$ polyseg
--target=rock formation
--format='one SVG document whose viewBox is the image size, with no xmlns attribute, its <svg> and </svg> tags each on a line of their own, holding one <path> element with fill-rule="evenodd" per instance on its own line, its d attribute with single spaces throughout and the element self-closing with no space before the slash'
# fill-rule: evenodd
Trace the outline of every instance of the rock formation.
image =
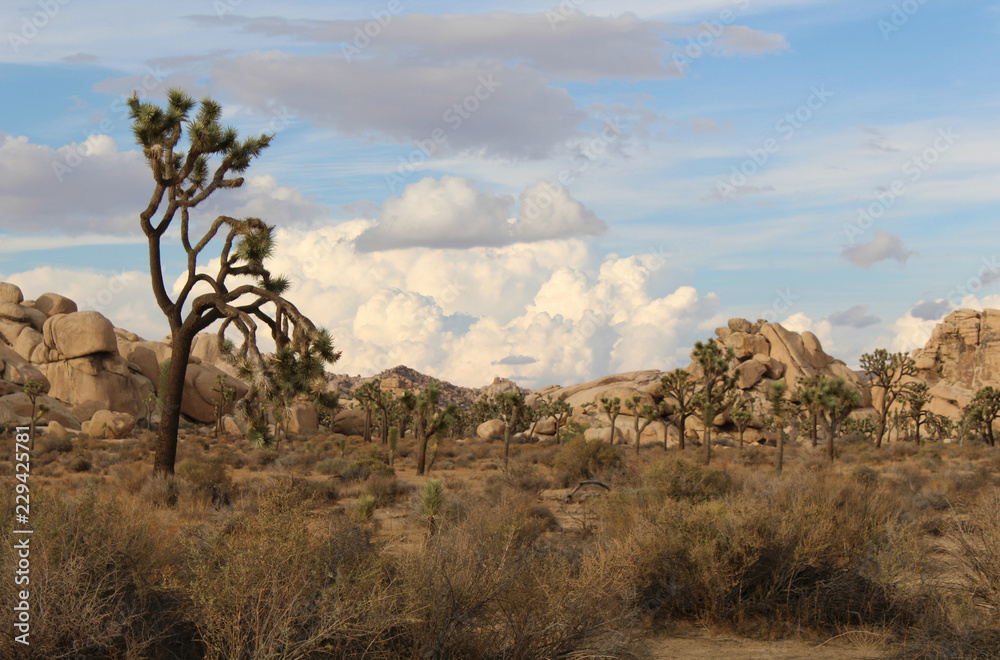
<svg viewBox="0 0 1000 660">
<path fill-rule="evenodd" d="M 989 309 L 979 312 L 962 308 L 951 313 L 936 327 L 924 348 L 915 350 L 913 355 L 917 369 L 916 379 L 928 383 L 932 400 L 928 407 L 930 411 L 955 419 L 960 419 L 963 409 L 979 389 L 987 386 L 1000 387 L 1000 310 Z"/>
</svg>

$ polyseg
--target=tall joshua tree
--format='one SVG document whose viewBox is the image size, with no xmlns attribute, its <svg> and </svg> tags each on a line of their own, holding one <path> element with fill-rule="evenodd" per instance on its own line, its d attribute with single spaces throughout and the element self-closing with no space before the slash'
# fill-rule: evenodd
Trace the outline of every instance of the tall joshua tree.
<svg viewBox="0 0 1000 660">
<path fill-rule="evenodd" d="M 839 377 L 830 379 L 824 378 L 819 381 L 818 401 L 819 409 L 828 431 L 827 452 L 829 460 L 833 461 L 835 457 L 834 442 L 839 427 L 848 417 L 853 410 L 861 406 L 862 400 L 860 393 L 847 385 L 845 379 Z"/>
<path fill-rule="evenodd" d="M 912 358 L 902 353 L 890 354 L 886 349 L 877 349 L 874 353 L 861 355 L 860 365 L 865 372 L 872 387 L 880 387 L 884 393 L 877 411 L 879 416 L 875 447 L 880 448 L 885 432 L 890 408 L 908 387 L 905 378 L 916 374 L 915 362 Z"/>
<path fill-rule="evenodd" d="M 269 145 L 274 136 L 262 135 L 240 140 L 236 129 L 220 125 L 222 107 L 208 97 L 197 104 L 181 90 L 170 89 L 165 109 L 134 96 L 128 101 L 133 132 L 151 170 L 154 186 L 150 200 L 139 216 L 139 224 L 147 240 L 153 294 L 170 327 L 172 352 L 154 458 L 155 472 L 173 473 L 185 377 L 193 340 L 198 333 L 221 321 L 218 332 L 221 347 L 230 328 L 242 337 L 240 346 L 226 345 L 229 357 L 241 371 L 255 376 L 249 379 L 250 391 L 236 406 L 236 413 L 248 423 L 248 438 L 268 431 L 261 398 L 265 395 L 265 359 L 257 346 L 258 323 L 268 328 L 278 350 L 288 348 L 297 353 L 313 350 L 325 363 L 338 359 L 329 335 L 317 327 L 283 296 L 290 284 L 286 278 L 274 275 L 264 266 L 274 249 L 274 227 L 257 218 L 239 219 L 221 214 L 209 222 L 200 222 L 192 212 L 217 191 L 242 187 L 244 179 L 240 176 Z M 168 291 L 163 261 L 164 242 L 168 235 L 178 236 L 186 256 L 186 274 L 175 297 Z M 205 251 L 217 236 L 222 239 L 216 275 L 198 271 L 199 259 L 206 260 Z M 197 226 L 203 235 L 191 237 Z M 180 144 L 186 133 L 186 145 Z"/>
</svg>

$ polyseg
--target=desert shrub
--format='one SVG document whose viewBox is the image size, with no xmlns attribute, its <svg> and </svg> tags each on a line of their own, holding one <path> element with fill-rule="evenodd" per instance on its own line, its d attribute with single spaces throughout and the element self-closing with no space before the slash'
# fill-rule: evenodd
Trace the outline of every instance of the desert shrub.
<svg viewBox="0 0 1000 660">
<path fill-rule="evenodd" d="M 179 463 L 175 469 L 175 473 L 190 482 L 197 493 L 209 498 L 216 507 L 227 506 L 230 502 L 232 491 L 232 483 L 225 464 L 220 461 L 201 462 L 190 459 L 185 459 Z"/>
<path fill-rule="evenodd" d="M 728 472 L 718 468 L 707 466 L 680 458 L 671 458 L 654 463 L 644 472 L 642 482 L 648 491 L 655 495 L 661 501 L 665 498 L 681 499 L 696 502 L 721 498 L 734 489 L 734 481 Z"/>
<path fill-rule="evenodd" d="M 251 457 L 252 465 L 261 468 L 271 465 L 276 459 L 278 455 L 277 452 L 271 449 L 258 449 L 253 451 Z"/>
<path fill-rule="evenodd" d="M 513 660 L 565 657 L 632 658 L 633 624 L 637 618 L 630 591 L 632 564 L 627 554 L 594 544 L 574 556 L 538 541 L 543 526 L 519 509 L 508 507 L 478 507 L 463 522 L 445 528 L 403 559 L 398 577 L 405 591 L 409 610 L 421 613 L 406 629 L 412 657 L 463 658 L 505 658 Z"/>
<path fill-rule="evenodd" d="M 388 585 L 379 567 L 380 553 L 372 551 L 369 535 L 347 519 L 338 520 L 320 535 L 308 528 L 307 504 L 289 493 L 276 491 L 262 497 L 258 515 L 237 517 L 218 534 L 193 541 L 188 546 L 191 576 L 188 589 L 193 605 L 193 616 L 208 659 L 233 658 L 389 657 L 383 650 L 392 644 L 392 622 L 398 617 L 390 612 L 394 601 L 386 594 Z"/>
<path fill-rule="evenodd" d="M 179 640 L 188 639 L 178 597 L 160 581 L 177 559 L 170 550 L 176 545 L 162 536 L 163 532 L 142 506 L 99 495 L 92 484 L 76 502 L 36 486 L 32 492 L 31 587 L 16 586 L 12 577 L 0 583 L 0 597 L 12 606 L 5 608 L 5 635 L 0 636 L 0 656 L 46 658 L 101 657 L 154 657 L 158 651 L 174 657 L 192 657 L 192 649 Z M 29 588 L 32 620 L 30 648 L 13 641 L 12 607 L 17 590 Z M 13 507 L 2 507 L 3 564 L 9 567 L 17 563 L 14 545 L 21 538 L 11 534 Z"/>
<path fill-rule="evenodd" d="M 65 464 L 66 469 L 71 472 L 88 472 L 91 470 L 92 466 L 91 462 L 87 456 L 76 456 L 69 459 Z"/>
<path fill-rule="evenodd" d="M 174 476 L 154 475 L 143 484 L 140 493 L 141 499 L 155 507 L 160 508 L 172 507 L 176 504 L 178 497 L 178 487 Z"/>
<path fill-rule="evenodd" d="M 536 494 L 550 487 L 549 479 L 544 475 L 532 464 L 518 460 L 510 462 L 507 472 L 502 477 L 503 482 L 513 488 L 523 492 Z"/>
<path fill-rule="evenodd" d="M 852 470 L 851 475 L 852 479 L 860 485 L 864 487 L 876 487 L 881 481 L 881 473 L 873 468 L 863 465 L 859 465 Z"/>
<path fill-rule="evenodd" d="M 69 453 L 73 448 L 73 443 L 69 437 L 64 437 L 60 438 L 45 436 L 38 443 L 38 451 L 43 454 L 48 452 L 59 453 Z"/>
<path fill-rule="evenodd" d="M 287 469 L 288 468 L 294 467 L 299 464 L 299 457 L 292 453 L 284 453 L 273 462 L 279 467 Z"/>
<path fill-rule="evenodd" d="M 970 508 L 968 518 L 963 521 L 957 521 L 953 530 L 949 534 L 957 549 L 955 554 L 960 563 L 968 585 L 974 598 L 994 612 L 1000 611 L 1000 492 L 994 491 L 983 496 L 978 503 Z"/>
<path fill-rule="evenodd" d="M 757 444 L 749 444 L 739 451 L 739 461 L 743 466 L 750 467 L 756 467 L 771 462 L 771 458 Z"/>
<path fill-rule="evenodd" d="M 375 498 L 376 505 L 379 507 L 385 507 L 391 505 L 404 491 L 401 484 L 394 474 L 382 474 L 374 473 L 366 481 L 364 487 L 365 492 Z"/>
<path fill-rule="evenodd" d="M 557 474 L 557 478 L 564 488 L 583 480 L 592 479 L 604 472 L 621 464 L 621 454 L 615 446 L 600 440 L 591 440 L 577 439 L 563 446 L 553 459 L 553 467 Z"/>
<path fill-rule="evenodd" d="M 781 480 L 761 479 L 744 481 L 743 488 L 721 499 L 681 499 L 643 506 L 634 497 L 619 492 L 607 505 L 616 507 L 614 535 L 623 534 L 639 547 L 644 576 L 639 580 L 644 604 L 654 615 L 730 623 L 742 631 L 756 633 L 801 626 L 831 630 L 847 625 L 879 625 L 891 620 L 902 626 L 915 620 L 901 582 L 919 553 L 913 531 L 901 519 L 901 502 L 886 488 L 863 488 L 843 479 L 821 474 Z"/>
</svg>

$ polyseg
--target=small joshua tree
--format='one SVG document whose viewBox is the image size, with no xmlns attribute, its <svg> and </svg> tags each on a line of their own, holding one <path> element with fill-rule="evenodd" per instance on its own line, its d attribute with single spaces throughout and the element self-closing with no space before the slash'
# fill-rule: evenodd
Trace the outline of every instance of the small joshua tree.
<svg viewBox="0 0 1000 660">
<path fill-rule="evenodd" d="M 824 378 L 820 380 L 819 389 L 819 398 L 820 412 L 823 418 L 828 433 L 827 450 L 829 460 L 833 461 L 835 457 L 834 443 L 839 427 L 848 417 L 852 411 L 861 406 L 862 398 L 860 393 L 847 385 L 845 379 L 839 378 Z"/>
<path fill-rule="evenodd" d="M 678 369 L 661 376 L 661 390 L 665 396 L 670 396 L 677 402 L 673 407 L 673 421 L 679 433 L 679 448 L 682 452 L 685 448 L 685 429 L 686 419 L 696 413 L 694 399 L 697 383 L 686 370 Z M 667 441 L 665 433 L 664 449 L 667 450 Z"/>
<path fill-rule="evenodd" d="M 739 433 L 739 438 L 740 448 L 743 449 L 744 445 L 744 435 L 753 418 L 753 412 L 754 400 L 748 395 L 744 393 L 737 394 L 732 392 L 730 399 L 730 416 Z"/>
<path fill-rule="evenodd" d="M 440 389 L 436 383 L 431 383 L 421 394 L 416 397 L 415 412 L 416 424 L 415 433 L 419 448 L 417 463 L 417 474 L 422 476 L 425 472 L 427 448 L 430 438 L 445 431 L 452 422 L 458 406 L 450 401 L 444 409 L 439 409 Z"/>
<path fill-rule="evenodd" d="M 443 503 L 443 481 L 436 479 L 428 479 L 425 483 L 421 499 L 422 509 L 424 514 L 428 521 L 429 530 L 429 534 L 434 534 L 436 517 L 440 512 L 441 507 Z"/>
<path fill-rule="evenodd" d="M 504 437 L 504 470 L 508 468 L 509 458 L 510 440 L 517 426 L 525 416 L 525 403 L 523 394 L 520 390 L 516 389 L 504 392 L 497 396 L 495 401 L 501 418 L 505 422 Z"/>
<path fill-rule="evenodd" d="M 389 429 L 388 441 L 389 453 L 389 465 L 394 466 L 394 461 L 398 446 L 399 430 L 398 426 L 394 426 Z"/>
<path fill-rule="evenodd" d="M 607 397 L 600 398 L 601 409 L 608 417 L 611 424 L 610 444 L 615 444 L 616 426 L 616 421 L 621 412 L 622 400 L 618 397 L 611 398 Z"/>
<path fill-rule="evenodd" d="M 772 382 L 768 394 L 768 401 L 770 408 L 769 420 L 773 429 L 777 434 L 777 448 L 776 471 L 780 473 L 783 469 L 783 457 L 785 430 L 784 429 L 787 422 L 788 408 L 788 403 L 786 399 L 787 385 L 784 380 Z"/>
<path fill-rule="evenodd" d="M 223 373 L 216 376 L 216 386 L 211 390 L 219 393 L 219 400 L 215 405 L 215 409 L 216 417 L 215 422 L 214 437 L 218 437 L 223 430 L 223 418 L 228 413 L 228 409 L 235 395 L 236 388 L 229 386 L 226 376 Z"/>
<path fill-rule="evenodd" d="M 914 359 L 902 353 L 891 354 L 884 349 L 877 349 L 874 353 L 861 355 L 860 364 L 865 372 L 871 386 L 881 388 L 883 395 L 879 403 L 877 410 L 879 418 L 875 444 L 877 448 L 881 446 L 887 423 L 890 409 L 907 388 L 906 377 L 916 375 L 916 369 Z"/>
<path fill-rule="evenodd" d="M 561 427 L 573 412 L 573 406 L 564 400 L 553 401 L 550 394 L 548 410 L 550 415 L 555 419 L 556 425 L 556 435 L 555 433 L 556 444 L 560 444 Z"/>
<path fill-rule="evenodd" d="M 732 348 L 726 348 L 712 338 L 706 342 L 696 342 L 691 356 L 701 367 L 703 374 L 700 385 L 692 401 L 697 408 L 704 427 L 705 463 L 709 465 L 711 458 L 711 430 L 715 417 L 724 410 L 727 398 L 734 385 L 733 379 L 729 374 L 729 363 L 736 358 Z"/>
<path fill-rule="evenodd" d="M 35 429 L 38 419 L 47 412 L 49 411 L 49 407 L 43 404 L 38 404 L 38 399 L 45 394 L 48 388 L 41 382 L 31 379 L 30 378 L 23 388 L 24 393 L 28 396 L 31 406 L 29 437 L 33 439 L 35 436 Z"/>
<path fill-rule="evenodd" d="M 1000 389 L 988 386 L 978 390 L 966 408 L 964 418 L 968 427 L 972 426 L 982 433 L 988 444 L 992 447 L 996 446 L 993 424 L 1000 415 Z"/>
<path fill-rule="evenodd" d="M 818 443 L 818 419 L 823 406 L 823 382 L 826 378 L 821 373 L 811 377 L 803 377 L 799 379 L 799 401 L 808 414 L 811 424 L 811 447 L 816 447 Z"/>
<path fill-rule="evenodd" d="M 635 444 L 636 456 L 639 456 L 640 450 L 640 441 L 641 435 L 650 424 L 660 418 L 660 412 L 658 408 L 648 404 L 641 404 L 642 396 L 636 395 L 626 401 L 626 406 L 632 414 L 634 424 Z"/>
</svg>

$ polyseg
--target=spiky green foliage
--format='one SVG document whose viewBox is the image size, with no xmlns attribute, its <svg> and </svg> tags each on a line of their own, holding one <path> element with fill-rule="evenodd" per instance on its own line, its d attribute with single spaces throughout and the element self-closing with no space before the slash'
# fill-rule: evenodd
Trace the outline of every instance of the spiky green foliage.
<svg viewBox="0 0 1000 660">
<path fill-rule="evenodd" d="M 425 483 L 421 498 L 422 509 L 425 516 L 432 519 L 439 514 L 443 501 L 444 487 L 442 481 L 437 479 L 428 479 Z"/>
<path fill-rule="evenodd" d="M 882 442 L 888 420 L 889 411 L 906 389 L 905 378 L 916 374 L 915 362 L 912 358 L 902 353 L 890 354 L 886 349 L 878 349 L 872 353 L 863 354 L 860 359 L 860 365 L 865 372 L 870 385 L 874 388 L 880 388 L 883 394 L 879 401 L 877 411 L 879 415 L 879 423 L 876 433 L 876 447 L 880 447 Z"/>
<path fill-rule="evenodd" d="M 611 444 L 615 444 L 616 430 L 616 421 L 621 412 L 622 401 L 620 397 L 601 397 L 600 402 L 600 410 L 606 414 L 611 424 L 611 431 L 609 439 Z"/>
<path fill-rule="evenodd" d="M 932 401 L 928 385 L 922 382 L 913 382 L 908 384 L 903 396 L 903 401 L 906 407 L 904 412 L 914 423 L 916 441 L 918 445 L 922 444 L 920 431 L 922 427 L 928 427 L 940 433 L 948 428 L 946 418 L 927 409 L 927 405 Z"/>
</svg>

